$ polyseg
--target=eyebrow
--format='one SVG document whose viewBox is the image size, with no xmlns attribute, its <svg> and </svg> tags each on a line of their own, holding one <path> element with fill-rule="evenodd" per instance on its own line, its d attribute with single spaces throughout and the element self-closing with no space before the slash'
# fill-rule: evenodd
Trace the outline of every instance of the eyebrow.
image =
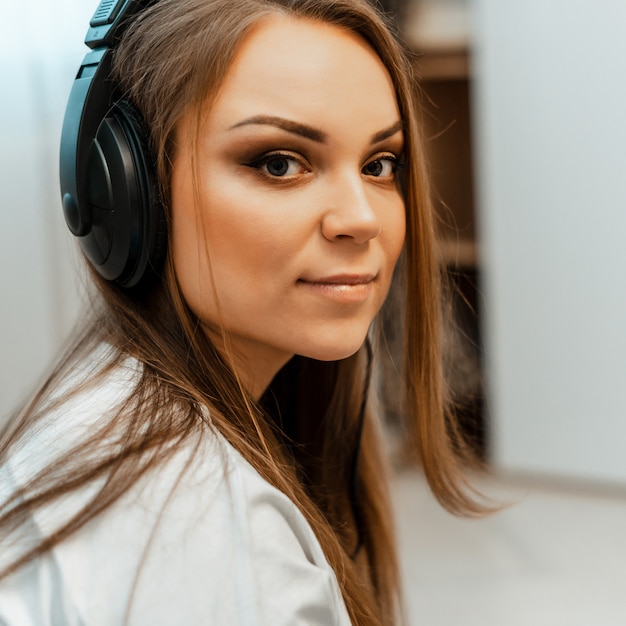
<svg viewBox="0 0 626 626">
<path fill-rule="evenodd" d="M 260 115 L 248 118 L 230 127 L 232 129 L 250 125 L 268 125 L 276 127 L 290 133 L 298 135 L 319 143 L 324 143 L 328 135 L 319 129 L 313 127 L 280 117 Z"/>
<path fill-rule="evenodd" d="M 230 127 L 231 130 L 249 125 L 267 125 L 276 127 L 292 134 L 298 135 L 319 143 L 324 143 L 328 137 L 327 133 L 317 128 L 277 116 L 271 116 L 259 115 L 248 118 L 237 123 Z M 372 145 L 380 142 L 390 137 L 403 130 L 404 125 L 402 121 L 398 121 L 388 128 L 375 133 L 372 137 L 370 142 Z"/>
<path fill-rule="evenodd" d="M 402 121 L 399 121 L 394 124 L 388 128 L 378 132 L 373 135 L 371 140 L 371 144 L 375 144 L 385 140 L 391 137 L 404 129 L 404 125 Z"/>
</svg>

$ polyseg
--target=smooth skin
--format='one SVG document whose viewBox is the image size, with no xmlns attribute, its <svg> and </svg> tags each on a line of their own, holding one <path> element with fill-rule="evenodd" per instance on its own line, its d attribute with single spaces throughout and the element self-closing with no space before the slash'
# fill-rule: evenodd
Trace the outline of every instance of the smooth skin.
<svg viewBox="0 0 626 626">
<path fill-rule="evenodd" d="M 281 367 L 295 354 L 322 360 L 344 359 L 357 351 L 386 296 L 405 235 L 405 207 L 397 179 L 403 148 L 402 124 L 393 86 L 385 67 L 369 45 L 354 34 L 323 23 L 278 15 L 263 20 L 245 39 L 202 123 L 197 150 L 198 191 L 195 195 L 192 168 L 192 114 L 187 114 L 179 124 L 172 180 L 172 250 L 174 267 L 184 297 L 220 350 L 225 354 L 249 392 L 258 399 Z"/>
</svg>

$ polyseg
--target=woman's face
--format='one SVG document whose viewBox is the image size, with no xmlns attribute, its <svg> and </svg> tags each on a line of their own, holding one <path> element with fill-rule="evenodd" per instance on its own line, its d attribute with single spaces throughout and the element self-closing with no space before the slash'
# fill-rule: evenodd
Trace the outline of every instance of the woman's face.
<svg viewBox="0 0 626 626">
<path fill-rule="evenodd" d="M 384 66 L 371 48 L 354 34 L 320 22 L 277 16 L 263 20 L 241 45 L 219 91 L 201 125 L 197 151 L 198 193 L 194 194 L 190 133 L 194 132 L 191 113 L 180 124 L 172 180 L 172 253 L 175 270 L 185 299 L 218 347 L 225 349 L 219 328 L 225 328 L 234 365 L 252 395 L 260 395 L 279 369 L 295 354 L 322 360 L 343 359 L 357 351 L 387 293 L 405 233 L 404 201 L 399 190 L 396 169 L 404 149 L 401 121 L 393 86 Z"/>
</svg>

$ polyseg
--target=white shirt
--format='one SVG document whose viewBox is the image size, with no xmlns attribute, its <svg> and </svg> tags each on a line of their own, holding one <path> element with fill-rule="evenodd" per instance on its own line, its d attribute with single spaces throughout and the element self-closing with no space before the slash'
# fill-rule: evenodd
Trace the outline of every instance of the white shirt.
<svg viewBox="0 0 626 626">
<path fill-rule="evenodd" d="M 0 626 L 112 626 L 127 624 L 134 626 L 259 625 L 349 625 L 349 619 L 337 581 L 309 524 L 291 501 L 262 478 L 224 438 L 205 429 L 139 483 L 129 493 L 58 546 L 0 583 Z M 80 438 L 129 389 L 138 365 L 120 368 L 95 391 L 84 393 L 45 418 L 44 426 L 0 471 L 0 496 L 2 500 L 37 470 Z M 60 515 L 65 516 L 83 504 L 94 488 L 87 488 L 37 512 L 20 532 L 29 540 L 46 534 Z M 200 448 L 189 468 L 183 471 L 193 446 L 199 442 Z M 12 554 L 0 545 L 0 562 Z"/>
</svg>

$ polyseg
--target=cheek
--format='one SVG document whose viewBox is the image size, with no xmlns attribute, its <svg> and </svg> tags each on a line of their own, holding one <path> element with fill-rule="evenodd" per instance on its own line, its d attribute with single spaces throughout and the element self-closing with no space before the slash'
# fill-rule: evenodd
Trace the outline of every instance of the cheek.
<svg viewBox="0 0 626 626">
<path fill-rule="evenodd" d="M 386 214 L 382 227 L 382 233 L 384 237 L 384 246 L 387 257 L 394 266 L 398 259 L 404 244 L 406 232 L 406 211 L 405 204 L 402 198 L 398 199 Z"/>
<path fill-rule="evenodd" d="M 286 235 L 286 223 L 274 217 L 274 213 L 265 206 L 259 206 L 259 198 L 248 192 L 231 188 L 222 193 L 214 187 L 211 199 L 205 206 L 203 221 L 207 244 L 215 277 L 220 284 L 235 278 L 246 283 L 254 280 L 263 269 L 279 264 L 279 260 L 285 252 L 289 239 Z"/>
<path fill-rule="evenodd" d="M 172 222 L 171 254 L 177 280 L 184 299 L 195 314 L 199 315 L 202 307 L 206 306 L 207 294 L 205 276 L 210 275 L 208 271 L 208 260 L 205 253 L 205 247 L 200 237 L 200 232 L 193 220 L 186 220 L 173 216 Z"/>
<path fill-rule="evenodd" d="M 207 321 L 217 321 L 217 298 L 224 312 L 241 301 L 243 294 L 256 294 L 261 284 L 266 291 L 285 266 L 286 259 L 290 259 L 298 252 L 293 248 L 298 228 L 280 203 L 265 198 L 262 192 L 251 190 L 249 185 L 230 175 L 204 176 L 198 193 L 202 209 L 195 210 L 191 185 L 182 174 L 179 181 L 174 180 L 172 188 L 172 255 L 177 278 L 186 301 L 195 314 Z"/>
<path fill-rule="evenodd" d="M 207 182 L 203 195 L 204 201 L 203 222 L 215 277 L 221 276 L 226 280 L 236 272 L 238 280 L 258 282 L 261 278 L 271 284 L 274 272 L 278 274 L 285 270 L 309 240 L 315 228 L 315 216 L 295 208 L 310 205 L 309 197 L 301 193 L 267 191 L 243 177 L 226 174 Z"/>
<path fill-rule="evenodd" d="M 179 286 L 186 302 L 195 314 L 203 317 L 206 309 L 213 299 L 214 288 L 211 281 L 211 265 L 208 253 L 206 225 L 201 212 L 196 209 L 195 196 L 189 167 L 180 167 L 175 169 L 172 177 L 171 206 L 171 236 L 170 240 L 172 261 Z"/>
</svg>

